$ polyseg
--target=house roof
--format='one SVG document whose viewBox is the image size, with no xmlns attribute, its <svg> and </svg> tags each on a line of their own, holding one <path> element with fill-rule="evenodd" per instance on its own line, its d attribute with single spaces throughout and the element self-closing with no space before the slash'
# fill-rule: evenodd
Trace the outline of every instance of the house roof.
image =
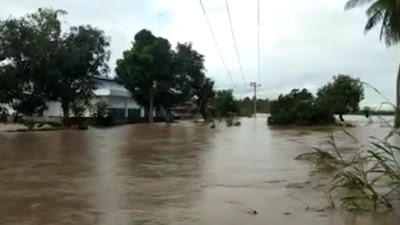
<svg viewBox="0 0 400 225">
<path fill-rule="evenodd" d="M 109 96 L 120 97 L 131 98 L 131 93 L 122 85 L 116 82 L 113 78 L 103 77 L 95 77 L 94 79 L 98 81 L 99 86 L 98 87 L 94 92 L 95 95 L 104 97 L 105 96 Z"/>
</svg>

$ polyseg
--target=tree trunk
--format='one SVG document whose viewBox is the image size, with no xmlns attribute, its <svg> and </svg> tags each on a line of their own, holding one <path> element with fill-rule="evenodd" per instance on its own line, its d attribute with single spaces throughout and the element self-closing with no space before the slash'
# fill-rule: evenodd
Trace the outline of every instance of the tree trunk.
<svg viewBox="0 0 400 225">
<path fill-rule="evenodd" d="M 212 120 L 210 116 L 210 114 L 207 107 L 208 107 L 208 104 L 206 102 L 202 102 L 200 106 L 200 110 L 199 108 L 200 113 L 202 116 L 205 122 L 212 122 Z"/>
<path fill-rule="evenodd" d="M 171 110 L 169 107 L 163 107 L 165 115 L 166 123 L 172 123 L 174 120 Z"/>
<path fill-rule="evenodd" d="M 153 103 L 154 99 L 152 94 L 151 93 L 149 100 L 149 108 L 148 117 L 148 121 L 149 123 L 153 123 L 154 122 L 153 113 Z"/>
<path fill-rule="evenodd" d="M 400 64 L 399 67 L 396 79 L 396 112 L 395 117 L 394 128 L 399 128 L 400 126 Z"/>
<path fill-rule="evenodd" d="M 339 118 L 341 122 L 344 122 L 345 121 L 343 117 L 343 114 L 339 114 Z"/>
<path fill-rule="evenodd" d="M 70 107 L 69 103 L 62 103 L 63 117 L 63 122 L 62 120 L 63 125 L 68 127 L 70 125 L 69 121 Z"/>
<path fill-rule="evenodd" d="M 144 106 L 144 118 L 147 118 L 148 120 L 149 114 L 149 107 L 148 106 Z"/>
<path fill-rule="evenodd" d="M 70 111 L 70 107 L 68 103 L 62 103 L 63 117 L 65 119 L 69 118 Z"/>
</svg>

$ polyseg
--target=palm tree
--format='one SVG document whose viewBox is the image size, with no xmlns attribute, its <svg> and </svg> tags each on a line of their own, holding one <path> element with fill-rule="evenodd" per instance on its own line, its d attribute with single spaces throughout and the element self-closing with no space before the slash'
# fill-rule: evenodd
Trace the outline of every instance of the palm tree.
<svg viewBox="0 0 400 225">
<path fill-rule="evenodd" d="M 380 25 L 380 40 L 384 40 L 387 46 L 389 47 L 400 43 L 400 0 L 349 0 L 346 4 L 345 9 L 351 9 L 368 4 L 369 6 L 366 12 L 368 18 L 367 22 L 365 26 L 365 33 L 376 27 Z M 400 65 L 399 68 L 396 80 L 396 114 L 394 127 L 399 129 L 400 125 Z"/>
</svg>

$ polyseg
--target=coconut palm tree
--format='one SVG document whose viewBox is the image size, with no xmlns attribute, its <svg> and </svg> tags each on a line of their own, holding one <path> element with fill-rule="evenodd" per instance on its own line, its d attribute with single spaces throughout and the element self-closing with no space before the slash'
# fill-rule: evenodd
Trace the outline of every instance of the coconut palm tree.
<svg viewBox="0 0 400 225">
<path fill-rule="evenodd" d="M 365 26 L 365 33 L 376 27 L 380 26 L 380 39 L 385 41 L 386 45 L 389 47 L 400 43 L 400 0 L 350 0 L 345 4 L 345 9 L 352 9 L 360 6 L 367 5 L 369 6 L 366 12 L 367 18 L 367 22 Z M 399 68 L 396 80 L 396 114 L 394 127 L 399 129 L 400 125 L 400 65 Z"/>
</svg>

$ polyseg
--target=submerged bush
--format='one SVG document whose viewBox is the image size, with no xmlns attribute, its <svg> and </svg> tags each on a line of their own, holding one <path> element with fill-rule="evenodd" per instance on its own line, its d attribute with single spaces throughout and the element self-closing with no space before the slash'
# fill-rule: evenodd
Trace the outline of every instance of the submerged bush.
<svg viewBox="0 0 400 225">
<path fill-rule="evenodd" d="M 277 100 L 271 102 L 271 114 L 268 118 L 268 124 L 271 125 L 317 125 L 334 124 L 335 120 L 332 113 L 329 110 L 318 105 L 316 100 L 312 94 L 306 89 L 302 89 L 301 91 L 297 89 L 293 89 L 289 94 L 285 95 L 280 95 Z"/>
<path fill-rule="evenodd" d="M 339 75 L 333 77 L 333 81 L 320 88 L 317 93 L 317 97 L 315 97 L 306 89 L 293 89 L 288 95 L 280 95 L 278 99 L 271 102 L 270 106 L 271 110 L 271 115 L 268 119 L 268 124 L 273 125 L 326 125 L 336 123 L 333 114 L 339 114 L 340 121 L 344 122 L 343 115 L 352 112 L 358 111 L 360 102 L 364 97 L 364 91 L 362 82 L 358 79 L 353 78 L 347 75 Z"/>
</svg>

